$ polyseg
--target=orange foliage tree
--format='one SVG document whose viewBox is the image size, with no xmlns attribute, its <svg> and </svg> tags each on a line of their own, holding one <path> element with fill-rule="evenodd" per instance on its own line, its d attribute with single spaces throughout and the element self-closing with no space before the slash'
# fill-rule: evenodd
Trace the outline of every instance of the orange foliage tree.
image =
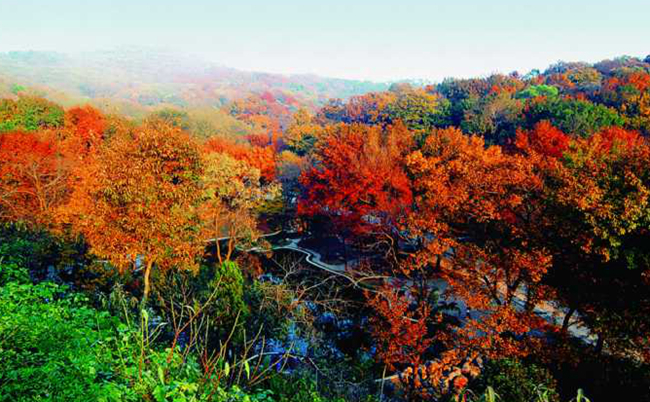
<svg viewBox="0 0 650 402">
<path fill-rule="evenodd" d="M 371 235 L 384 242 L 388 242 L 391 250 L 396 249 L 396 242 L 400 235 L 401 221 L 407 211 L 411 208 L 412 198 L 407 175 L 404 168 L 405 156 L 412 146 L 412 138 L 404 126 L 400 124 L 384 129 L 374 126 L 340 124 L 328 128 L 317 144 L 314 153 L 316 161 L 313 167 L 305 172 L 300 180 L 305 189 L 298 206 L 298 213 L 306 217 L 325 216 L 343 233 L 347 232 L 353 236 Z"/>
<path fill-rule="evenodd" d="M 385 111 L 391 103 L 395 102 L 397 95 L 390 92 L 374 92 L 363 95 L 355 96 L 349 99 L 348 103 L 344 103 L 340 100 L 332 100 L 319 111 L 318 118 L 323 122 L 327 121 L 340 122 L 349 124 L 354 123 L 360 123 L 372 125 L 388 123 Z"/>
<path fill-rule="evenodd" d="M 202 180 L 203 184 L 204 198 L 200 208 L 200 212 L 203 222 L 203 229 L 206 233 L 204 238 L 214 238 L 217 250 L 217 258 L 220 263 L 230 260 L 236 245 L 246 244 L 250 245 L 259 238 L 258 221 L 258 210 L 263 204 L 278 196 L 279 188 L 276 184 L 262 185 L 260 181 L 260 171 L 243 161 L 238 160 L 225 153 L 210 152 L 205 157 L 205 172 Z M 226 245 L 225 250 L 220 246 L 223 240 Z"/>
<path fill-rule="evenodd" d="M 407 227 L 410 235 L 419 239 L 422 247 L 403 268 L 409 273 L 419 270 L 427 278 L 443 278 L 447 283 L 446 296 L 461 301 L 467 310 L 465 325 L 446 339 L 450 346 L 466 351 L 479 350 L 487 356 L 526 355 L 539 342 L 535 337 L 527 337 L 521 342 L 517 337 L 545 327 L 546 323 L 532 311 L 550 295 L 541 281 L 550 266 L 551 259 L 548 252 L 534 240 L 542 234 L 537 227 L 542 212 L 537 201 L 542 183 L 524 157 L 507 155 L 497 146 L 486 147 L 482 139 L 463 135 L 457 128 L 432 131 L 421 149 L 408 156 L 407 164 L 412 180 L 416 208 L 409 216 Z"/>
<path fill-rule="evenodd" d="M 324 131 L 324 128 L 316 122 L 313 116 L 305 109 L 299 109 L 292 117 L 292 119 L 287 129 L 284 134 L 284 140 L 288 148 L 299 155 L 304 155 L 310 153 L 313 149 L 315 144 Z"/>
<path fill-rule="evenodd" d="M 640 70 L 635 70 L 623 69 L 606 81 L 600 89 L 600 100 L 606 104 L 614 106 L 624 115 L 628 117 L 629 126 L 643 130 L 646 134 L 650 133 L 650 74 Z"/>
<path fill-rule="evenodd" d="M 407 294 L 401 290 L 403 284 L 392 286 L 386 283 L 378 292 L 367 294 L 369 304 L 373 309 L 375 313 L 370 320 L 373 336 L 377 343 L 377 356 L 382 361 L 392 370 L 408 365 L 418 367 L 424 363 L 425 353 L 432 344 L 433 340 L 429 333 L 428 327 L 432 308 L 428 303 L 413 303 L 412 298 L 414 294 Z"/>
<path fill-rule="evenodd" d="M 70 146 L 74 146 L 77 152 L 86 153 L 91 149 L 98 146 L 108 125 L 106 120 L 101 112 L 89 105 L 81 107 L 75 107 L 67 110 L 65 114 L 64 135 L 64 140 L 71 142 Z"/>
<path fill-rule="evenodd" d="M 89 105 L 86 105 L 82 107 L 75 107 L 67 110 L 65 116 L 65 126 L 73 129 L 76 134 L 85 138 L 95 136 L 99 136 L 103 133 L 107 126 L 107 123 L 102 113 L 95 108 Z"/>
<path fill-rule="evenodd" d="M 48 224 L 53 211 L 62 201 L 65 197 L 66 191 L 66 172 L 61 163 L 56 144 L 53 140 L 51 133 L 34 133 L 13 132 L 0 135 L 0 220 L 21 221 L 33 224 Z"/>
<path fill-rule="evenodd" d="M 519 130 L 515 141 L 516 148 L 527 151 L 529 155 L 533 153 L 557 158 L 561 157 L 568 147 L 570 142 L 570 137 L 555 127 L 547 120 L 543 120 L 535 125 L 533 129 L 529 131 Z"/>
<path fill-rule="evenodd" d="M 238 160 L 245 161 L 248 165 L 258 169 L 261 173 L 262 178 L 267 182 L 271 182 L 275 178 L 276 170 L 276 156 L 273 146 L 268 146 L 264 147 L 256 146 L 244 143 L 238 143 L 222 137 L 212 137 L 204 145 L 206 151 L 210 152 L 225 153 Z"/>
<path fill-rule="evenodd" d="M 201 200 L 200 178 L 203 171 L 200 150 L 190 137 L 172 126 L 162 123 L 152 123 L 132 130 L 116 133 L 110 141 L 102 147 L 92 159 L 76 170 L 76 183 L 69 202 L 63 209 L 61 216 L 62 222 L 72 224 L 72 229 L 83 235 L 95 255 L 107 259 L 122 271 L 128 268 L 134 269 L 141 263 L 144 268 L 144 300 L 148 296 L 150 289 L 150 275 L 153 268 L 164 270 L 174 267 L 181 269 L 195 269 L 197 256 L 203 251 L 203 241 L 200 237 L 197 208 Z"/>
</svg>

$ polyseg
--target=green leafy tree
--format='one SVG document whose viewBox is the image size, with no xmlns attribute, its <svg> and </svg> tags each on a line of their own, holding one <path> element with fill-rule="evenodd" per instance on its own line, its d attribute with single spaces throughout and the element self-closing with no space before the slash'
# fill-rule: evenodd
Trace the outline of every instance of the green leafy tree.
<svg viewBox="0 0 650 402">
<path fill-rule="evenodd" d="M 544 120 L 548 120 L 556 127 L 568 134 L 581 137 L 588 137 L 605 127 L 616 126 L 623 126 L 626 120 L 618 114 L 616 110 L 584 100 L 561 98 L 541 98 L 531 99 L 527 102 L 525 112 L 524 111 L 526 128 L 531 128 L 538 122 Z"/>
<path fill-rule="evenodd" d="M 64 110 L 59 106 L 42 98 L 26 96 L 22 96 L 16 101 L 9 99 L 4 99 L 0 100 L 0 132 L 17 130 L 30 131 L 35 131 L 39 129 L 56 128 L 62 127 L 64 122 Z"/>
<path fill-rule="evenodd" d="M 557 87 L 543 84 L 539 85 L 532 85 L 521 91 L 517 93 L 516 97 L 520 99 L 527 99 L 539 97 L 555 97 L 559 95 L 559 90 Z"/>
</svg>

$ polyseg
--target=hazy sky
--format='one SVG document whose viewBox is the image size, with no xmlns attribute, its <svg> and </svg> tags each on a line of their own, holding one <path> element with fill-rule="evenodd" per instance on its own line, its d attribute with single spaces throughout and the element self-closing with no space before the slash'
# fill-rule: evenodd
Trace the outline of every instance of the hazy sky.
<svg viewBox="0 0 650 402">
<path fill-rule="evenodd" d="M 559 60 L 574 61 L 595 61 L 620 55 L 645 56 L 650 54 L 650 0 L 547 0 L 543 1 L 507 0 L 242 0 L 177 0 L 0 0 L 0 51 L 19 50 L 44 50 L 67 51 L 110 49 L 126 45 L 162 47 L 201 55 L 225 65 L 242 69 L 286 73 L 314 73 L 328 76 L 380 80 L 404 78 L 426 78 L 436 80 L 449 76 L 480 76 L 493 72 L 528 71 L 533 68 L 543 68 Z"/>
</svg>

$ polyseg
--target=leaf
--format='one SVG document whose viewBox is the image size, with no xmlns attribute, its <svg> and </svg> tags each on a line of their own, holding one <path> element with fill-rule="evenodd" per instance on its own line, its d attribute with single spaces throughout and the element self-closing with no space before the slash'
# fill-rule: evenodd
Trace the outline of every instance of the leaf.
<svg viewBox="0 0 650 402">
<path fill-rule="evenodd" d="M 165 378 L 163 368 L 159 366 L 157 370 L 159 381 L 163 384 L 165 384 Z"/>
<path fill-rule="evenodd" d="M 158 385 L 154 388 L 153 393 L 154 397 L 157 402 L 165 402 L 167 401 L 166 396 L 165 387 L 161 386 L 162 385 Z"/>
</svg>

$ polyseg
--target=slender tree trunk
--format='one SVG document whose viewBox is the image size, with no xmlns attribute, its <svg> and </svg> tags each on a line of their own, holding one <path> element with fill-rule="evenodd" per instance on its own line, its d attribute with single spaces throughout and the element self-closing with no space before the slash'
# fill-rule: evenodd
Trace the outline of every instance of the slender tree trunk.
<svg viewBox="0 0 650 402">
<path fill-rule="evenodd" d="M 399 238 L 393 238 L 393 237 L 389 235 L 388 238 L 390 239 L 391 247 L 391 251 L 397 264 L 398 263 L 399 263 L 398 259 L 399 253 Z"/>
<path fill-rule="evenodd" d="M 219 218 L 215 216 L 215 228 L 216 250 L 218 261 L 220 265 L 223 264 L 223 259 L 221 253 L 221 248 L 219 238 L 220 232 L 219 228 L 220 228 L 219 222 Z"/>
<path fill-rule="evenodd" d="M 596 350 L 595 350 L 598 355 L 601 355 L 604 345 L 604 337 L 602 334 L 598 334 L 597 342 L 596 346 Z"/>
<path fill-rule="evenodd" d="M 526 290 L 526 294 L 525 311 L 531 313 L 529 312 L 533 312 L 535 305 L 532 300 L 533 291 L 530 286 L 527 286 Z M 517 287 L 515 287 L 513 291 L 513 295 L 511 297 L 516 295 L 518 284 Z"/>
<path fill-rule="evenodd" d="M 223 264 L 223 259 L 222 259 L 220 243 L 219 239 L 217 237 L 215 244 L 216 242 L 216 252 L 218 261 L 220 265 Z"/>
<path fill-rule="evenodd" d="M 564 317 L 561 331 L 565 334 L 568 330 L 569 324 L 570 324 L 570 320 L 575 312 L 576 310 L 575 308 L 571 307 L 568 312 Z"/>
<path fill-rule="evenodd" d="M 149 260 L 147 260 L 146 266 L 144 274 L 144 285 L 143 302 L 146 302 L 147 299 L 150 291 L 150 275 L 153 263 L 153 261 Z"/>
<path fill-rule="evenodd" d="M 226 258 L 227 261 L 230 261 L 232 253 L 234 249 L 234 234 L 231 234 L 231 235 L 228 241 L 228 248 Z"/>
</svg>

